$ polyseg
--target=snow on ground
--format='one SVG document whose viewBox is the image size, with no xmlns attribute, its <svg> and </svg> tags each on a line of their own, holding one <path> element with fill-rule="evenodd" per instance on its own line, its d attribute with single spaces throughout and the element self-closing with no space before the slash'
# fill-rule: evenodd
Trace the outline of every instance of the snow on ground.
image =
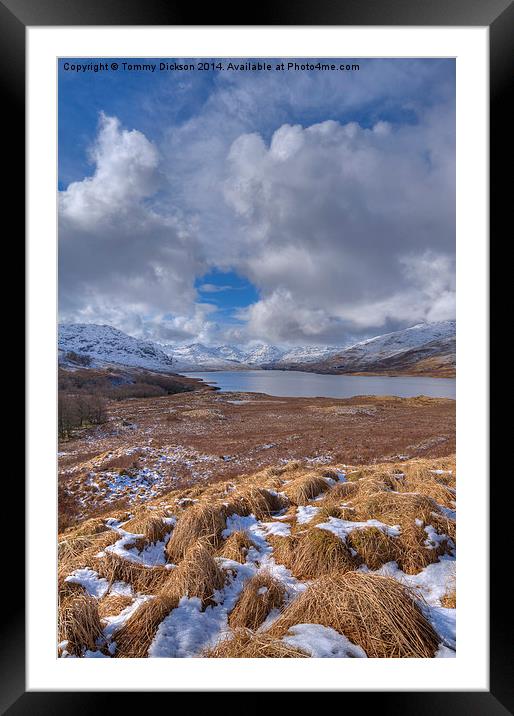
<svg viewBox="0 0 514 716">
<path fill-rule="evenodd" d="M 104 625 L 103 634 L 106 642 L 110 642 L 114 638 L 115 640 L 115 632 L 120 629 L 123 625 L 142 603 L 153 598 L 152 596 L 146 595 L 139 595 L 132 604 L 129 605 L 117 615 L 104 617 Z M 110 651 L 115 652 L 114 644 Z"/>
<path fill-rule="evenodd" d="M 65 578 L 66 582 L 79 584 L 84 588 L 89 595 L 99 599 L 103 597 L 109 589 L 109 584 L 108 580 L 104 578 L 100 578 L 97 572 L 88 568 L 76 569 L 73 573 Z"/>
<path fill-rule="evenodd" d="M 347 535 L 354 530 L 370 527 L 376 527 L 386 534 L 394 537 L 399 536 L 401 531 L 399 525 L 393 526 L 387 525 L 375 519 L 371 519 L 363 522 L 342 520 L 334 517 L 330 517 L 328 522 L 318 524 L 316 527 L 327 530 L 344 540 L 346 540 Z"/>
<path fill-rule="evenodd" d="M 137 539 L 145 539 L 145 535 L 141 534 L 134 534 L 126 531 L 120 528 L 115 529 L 121 536 L 119 540 L 112 545 L 106 547 L 104 551 L 121 557 L 131 562 L 143 565 L 149 567 L 160 565 L 166 565 L 167 561 L 165 552 L 165 548 L 169 535 L 163 540 L 155 543 L 146 545 L 144 549 L 140 551 L 133 545 Z M 170 533 L 175 522 L 175 518 L 164 518 L 170 527 Z"/>
<path fill-rule="evenodd" d="M 269 573 L 284 585 L 287 605 L 308 587 L 308 583 L 297 580 L 283 564 L 276 564 L 268 537 L 272 535 L 287 536 L 291 534 L 291 525 L 280 520 L 285 516 L 278 512 L 270 521 L 258 520 L 254 515 L 242 516 L 235 514 L 228 516 L 222 536 L 226 539 L 236 531 L 244 531 L 253 542 L 244 564 L 219 557 L 215 558 L 226 575 L 225 587 L 213 595 L 213 604 L 203 609 L 200 599 L 185 595 L 159 626 L 148 655 L 154 658 L 181 658 L 198 657 L 204 651 L 232 634 L 227 620 L 247 581 L 260 572 Z M 407 575 L 392 561 L 373 573 L 389 576 L 414 589 L 420 596 L 422 609 L 440 637 L 440 646 L 436 656 L 442 658 L 454 657 L 456 644 L 455 634 L 456 610 L 443 608 L 441 600 L 455 585 L 455 554 L 443 556 L 416 575 Z M 135 594 L 130 586 L 122 581 L 111 584 L 93 569 L 76 569 L 65 581 L 81 584 L 87 593 L 99 600 L 108 594 L 132 597 L 134 601 L 118 614 L 104 618 L 102 639 L 97 643 L 98 651 L 85 651 L 86 658 L 98 658 L 116 654 L 116 632 L 143 602 L 155 598 L 150 595 Z M 362 649 L 334 630 L 318 624 L 298 624 L 291 628 L 283 641 L 291 646 L 300 648 L 314 658 L 362 658 L 367 656 Z M 168 537 L 139 551 L 134 543 L 145 535 L 127 532 L 119 520 L 109 519 L 105 524 L 119 535 L 119 539 L 98 555 L 110 553 L 149 568 L 166 564 L 165 547 Z M 374 527 L 393 537 L 400 536 L 400 527 L 371 519 L 360 523 L 331 517 L 314 528 L 328 530 L 343 540 L 355 529 Z M 296 516 L 298 524 L 306 524 L 314 518 L 320 509 L 311 502 L 308 506 L 297 506 Z M 437 546 L 443 539 L 431 525 L 426 525 L 427 546 Z M 276 608 L 268 616 L 258 631 L 267 630 L 280 613 Z M 176 518 L 167 518 L 171 534 Z M 70 657 L 64 644 L 60 647 L 62 656 Z M 363 572 L 373 571 L 364 565 L 359 568 Z M 341 471 L 337 479 L 344 480 L 346 475 Z M 455 511 L 447 509 L 448 516 L 455 516 Z"/>
<path fill-rule="evenodd" d="M 192 478 L 204 480 L 208 479 L 212 473 L 210 465 L 218 461 L 219 457 L 199 452 L 179 444 L 157 447 L 152 447 L 150 438 L 147 445 L 125 449 L 118 449 L 103 453 L 92 459 L 62 470 L 62 475 L 71 478 L 78 477 L 67 486 L 67 492 L 72 495 L 85 507 L 91 508 L 91 505 L 109 504 L 123 498 L 132 504 L 149 500 L 170 489 L 171 485 L 179 478 L 178 472 L 186 468 Z M 136 453 L 138 468 L 128 470 L 109 467 L 113 460 L 123 459 Z M 81 475 L 87 470 L 86 479 Z"/>
<path fill-rule="evenodd" d="M 209 607 L 203 612 L 200 598 L 183 596 L 178 606 L 160 624 L 156 635 L 147 653 L 150 658 L 179 658 L 197 656 L 201 650 L 214 645 L 220 639 L 220 633 L 227 627 L 226 612 L 222 609 Z"/>
<path fill-rule="evenodd" d="M 366 654 L 362 648 L 352 643 L 343 635 L 331 628 L 316 624 L 300 624 L 292 627 L 282 641 L 289 645 L 300 649 L 308 653 L 311 657 L 318 658 L 367 658 Z"/>
<path fill-rule="evenodd" d="M 223 558 L 217 558 L 219 565 L 227 574 L 227 582 L 224 588 L 216 592 L 214 596 L 215 605 L 208 606 L 203 612 L 201 602 L 198 598 L 184 596 L 177 607 L 162 621 L 148 652 L 150 657 L 168 658 L 191 657 L 199 656 L 202 651 L 229 637 L 231 632 L 228 623 L 229 613 L 234 607 L 245 584 L 259 571 L 269 573 L 283 584 L 288 602 L 308 587 L 293 576 L 289 570 L 283 565 L 276 564 L 272 554 L 272 546 L 265 540 L 268 534 L 290 534 L 289 524 L 259 522 L 253 515 L 243 517 L 235 514 L 227 517 L 227 528 L 222 535 L 226 538 L 235 531 L 244 530 L 256 545 L 248 551 L 247 559 L 244 564 Z M 266 619 L 266 629 L 279 614 L 277 610 Z"/>
<path fill-rule="evenodd" d="M 456 609 L 433 606 L 428 606 L 425 610 L 428 619 L 437 633 L 441 638 L 442 643 L 440 649 L 446 649 L 445 657 L 449 657 L 452 650 L 455 657 L 456 641 Z"/>
<path fill-rule="evenodd" d="M 320 508 L 313 506 L 300 506 L 297 508 L 296 517 L 298 524 L 304 524 L 310 522 L 316 515 L 319 511 Z"/>
<path fill-rule="evenodd" d="M 266 536 L 272 535 L 283 536 L 289 536 L 291 531 L 290 525 L 279 522 L 264 522 L 257 520 L 253 514 L 248 516 L 241 516 L 236 514 L 228 515 L 226 523 L 226 529 L 221 533 L 224 539 L 228 538 L 233 532 L 240 531 L 244 531 L 248 533 L 250 537 L 258 547 L 271 550 L 271 548 L 265 540 Z"/>
<path fill-rule="evenodd" d="M 445 595 L 455 584 L 455 567 L 456 563 L 454 558 L 446 555 L 440 557 L 438 562 L 429 565 L 418 574 L 410 575 L 405 574 L 398 566 L 396 562 L 390 562 L 382 566 L 376 573 L 393 577 L 404 584 L 417 590 L 429 605 L 440 606 L 441 600 Z"/>
</svg>

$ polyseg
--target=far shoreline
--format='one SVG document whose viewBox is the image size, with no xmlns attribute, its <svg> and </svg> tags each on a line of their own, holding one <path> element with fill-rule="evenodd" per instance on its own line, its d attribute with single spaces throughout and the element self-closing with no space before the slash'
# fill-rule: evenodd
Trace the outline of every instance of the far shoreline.
<svg viewBox="0 0 514 716">
<path fill-rule="evenodd" d="M 221 393 L 235 392 L 248 394 L 256 393 L 285 398 L 320 398 L 343 399 L 358 396 L 388 396 L 401 399 L 422 396 L 429 398 L 445 398 L 456 401 L 456 378 L 437 377 L 437 381 L 428 381 L 424 375 L 376 375 L 364 374 L 358 375 L 317 373 L 305 371 L 275 370 L 219 370 L 186 371 L 180 374 L 187 378 L 203 381 L 206 388 Z M 342 380 L 333 380 L 339 376 Z"/>
</svg>

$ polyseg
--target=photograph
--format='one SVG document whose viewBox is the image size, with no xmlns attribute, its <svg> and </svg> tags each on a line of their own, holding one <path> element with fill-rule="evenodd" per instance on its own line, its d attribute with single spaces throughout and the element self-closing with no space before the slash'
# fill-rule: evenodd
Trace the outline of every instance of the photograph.
<svg viewBox="0 0 514 716">
<path fill-rule="evenodd" d="M 342 57 L 59 57 L 57 61 L 58 247 L 57 484 L 57 657 L 62 658 L 399 658 L 455 658 L 459 653 L 456 632 L 456 58 Z"/>
</svg>

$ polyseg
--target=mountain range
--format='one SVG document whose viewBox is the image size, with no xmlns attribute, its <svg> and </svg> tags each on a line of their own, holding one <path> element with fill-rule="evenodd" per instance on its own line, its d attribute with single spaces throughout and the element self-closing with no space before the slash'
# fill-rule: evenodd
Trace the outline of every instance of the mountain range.
<svg viewBox="0 0 514 716">
<path fill-rule="evenodd" d="M 110 364 L 138 367 L 164 372 L 260 369 L 300 370 L 327 373 L 419 374 L 448 377 L 455 374 L 455 321 L 443 321 L 434 323 L 424 323 L 402 330 L 379 336 L 348 346 L 298 346 L 287 349 L 264 343 L 254 343 L 247 346 L 208 346 L 198 343 L 175 345 L 160 345 L 153 342 L 134 338 L 108 325 L 86 324 L 59 324 L 59 360 L 62 365 L 72 366 L 82 362 L 94 366 Z"/>
</svg>

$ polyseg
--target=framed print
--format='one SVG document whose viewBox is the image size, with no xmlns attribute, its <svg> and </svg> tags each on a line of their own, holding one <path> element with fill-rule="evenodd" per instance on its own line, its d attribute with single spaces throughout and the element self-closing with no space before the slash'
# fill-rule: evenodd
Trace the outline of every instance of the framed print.
<svg viewBox="0 0 514 716">
<path fill-rule="evenodd" d="M 498 179 L 506 155 L 504 103 L 509 72 L 511 9 L 411 4 L 408 11 L 364 2 L 356 10 L 281 6 L 251 23 L 204 16 L 201 26 L 174 8 L 132 2 L 116 9 L 12 1 L 1 4 L 5 86 L 13 148 L 22 146 L 26 127 L 27 362 L 26 605 L 16 602 L 4 627 L 2 708 L 8 713 L 54 713 L 67 708 L 96 708 L 100 691 L 357 691 L 394 709 L 505 713 L 511 708 L 501 588 L 489 590 L 489 573 L 501 557 L 505 520 L 489 518 L 499 497 L 489 484 L 489 232 L 498 234 L 506 187 Z"/>
</svg>

